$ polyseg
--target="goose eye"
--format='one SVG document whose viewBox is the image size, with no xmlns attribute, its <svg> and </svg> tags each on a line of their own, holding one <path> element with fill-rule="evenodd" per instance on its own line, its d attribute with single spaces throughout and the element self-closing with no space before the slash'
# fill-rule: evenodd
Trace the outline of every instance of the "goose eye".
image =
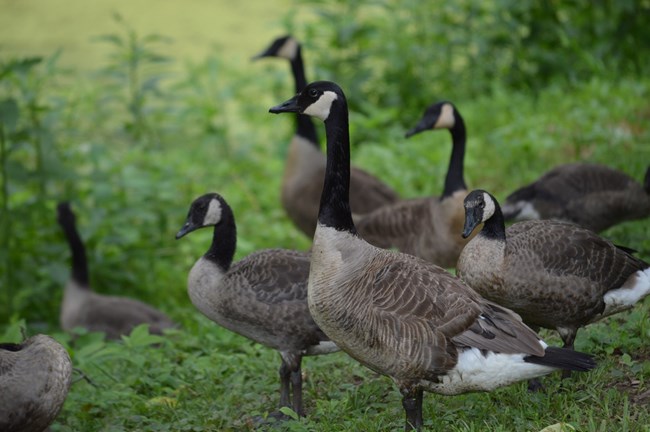
<svg viewBox="0 0 650 432">
<path fill-rule="evenodd" d="M 485 206 L 485 202 L 483 201 L 481 201 L 478 206 L 479 208 L 483 209 Z"/>
<path fill-rule="evenodd" d="M 312 89 L 309 90 L 308 95 L 313 98 L 317 97 L 318 96 L 318 92 L 317 90 L 312 88 Z"/>
</svg>

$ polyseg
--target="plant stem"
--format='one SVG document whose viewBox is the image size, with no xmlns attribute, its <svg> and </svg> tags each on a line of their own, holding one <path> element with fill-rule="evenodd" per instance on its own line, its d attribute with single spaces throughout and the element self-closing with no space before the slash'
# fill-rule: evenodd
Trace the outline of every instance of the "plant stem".
<svg viewBox="0 0 650 432">
<path fill-rule="evenodd" d="M 36 108 L 35 104 L 30 104 L 29 109 L 31 121 L 35 131 L 33 143 L 36 151 L 36 167 L 38 175 L 38 186 L 41 202 L 44 202 L 46 198 L 46 176 L 44 172 L 44 162 L 42 141 L 43 133 L 40 120 L 36 112 Z"/>
<path fill-rule="evenodd" d="M 4 126 L 0 122 L 0 173 L 2 181 L 1 195 L 2 197 L 2 248 L 4 255 L 4 260 L 3 283 L 6 288 L 6 316 L 10 318 L 12 310 L 12 304 L 11 300 L 12 296 L 11 279 L 11 266 L 10 259 L 11 255 L 10 234 L 9 195 L 7 161 L 7 139 L 5 133 Z"/>
</svg>

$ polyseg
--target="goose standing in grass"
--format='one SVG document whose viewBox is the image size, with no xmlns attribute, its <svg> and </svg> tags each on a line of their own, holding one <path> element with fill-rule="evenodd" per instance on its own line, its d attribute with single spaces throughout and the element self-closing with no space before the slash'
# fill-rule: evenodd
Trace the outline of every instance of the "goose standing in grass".
<svg viewBox="0 0 650 432">
<path fill-rule="evenodd" d="M 20 344 L 0 343 L 0 430 L 4 432 L 42 432 L 54 421 L 61 409 L 67 396 L 71 384 L 72 362 L 65 348 L 49 336 L 40 334 L 31 337 Z"/>
<path fill-rule="evenodd" d="M 161 335 L 163 329 L 175 326 L 174 322 L 164 314 L 151 306 L 137 300 L 125 297 L 101 295 L 92 291 L 90 285 L 85 248 L 76 228 L 76 218 L 68 202 L 63 202 L 57 206 L 58 221 L 70 246 L 72 258 L 72 266 L 71 277 L 65 288 L 60 314 L 60 325 L 64 330 L 69 331 L 76 327 L 83 327 L 90 331 L 104 332 L 109 339 L 118 339 L 122 335 L 128 335 L 135 326 L 145 323 L 149 325 L 149 332 Z"/>
<path fill-rule="evenodd" d="M 502 210 L 505 220 L 555 219 L 569 221 L 596 232 L 602 231 L 621 222 L 650 217 L 650 166 L 646 171 L 643 185 L 625 173 L 603 165 L 580 163 L 559 165 L 534 182 L 518 189 L 509 195 L 504 202 Z"/>
<path fill-rule="evenodd" d="M 339 86 L 331 82 L 321 81 L 309 84 L 299 95 L 271 109 L 272 113 L 297 112 L 317 117 L 324 121 L 327 137 L 327 169 L 312 251 L 308 290 L 309 308 L 315 321 L 340 348 L 367 367 L 393 378 L 403 395 L 402 403 L 406 413 L 406 430 L 423 427 L 422 404 L 423 390 L 449 395 L 472 391 L 489 391 L 498 387 L 552 372 L 557 369 L 588 370 L 596 366 L 591 356 L 565 349 L 549 347 L 511 311 L 484 299 L 454 276 L 441 268 L 411 255 L 380 249 L 364 241 L 356 232 L 348 200 L 350 162 L 347 100 Z"/>
<path fill-rule="evenodd" d="M 310 238 L 314 235 L 327 159 L 321 150 L 315 126 L 309 116 L 297 114 L 297 122 L 296 131 L 289 146 L 281 190 L 281 202 L 290 218 L 298 228 Z M 351 171 L 351 179 L 350 200 L 353 213 L 363 215 L 385 205 L 399 201 L 399 197 L 395 191 L 374 176 L 361 169 L 353 167 Z M 288 59 L 290 63 L 295 82 L 296 94 L 307 85 L 300 45 L 296 39 L 290 36 L 285 36 L 277 39 L 264 51 L 253 58 L 275 57 Z"/>
<path fill-rule="evenodd" d="M 452 103 L 444 101 L 433 104 L 427 108 L 423 116 L 417 125 L 406 133 L 406 138 L 423 131 L 435 129 L 449 129 L 453 145 L 442 196 L 438 196 L 406 200 L 385 206 L 359 218 L 355 218 L 357 229 L 360 236 L 373 245 L 386 249 L 393 248 L 443 267 L 454 267 L 462 249 L 469 240 L 461 237 L 464 220 L 463 200 L 467 194 L 467 188 L 464 180 L 463 165 L 466 143 L 466 131 L 464 121 L 460 113 Z"/>
<path fill-rule="evenodd" d="M 191 205 L 186 222 L 176 236 L 177 240 L 194 230 L 214 225 L 213 239 L 209 249 L 195 264 L 189 273 L 188 282 L 189 297 L 196 308 L 211 320 L 230 330 L 279 352 L 282 360 L 279 372 L 281 384 L 280 407 L 289 406 L 299 415 L 303 416 L 301 360 L 303 356 L 325 354 L 339 350 L 319 328 L 310 315 L 307 303 L 307 284 L 310 261 L 310 254 L 286 249 L 268 249 L 255 252 L 232 265 L 236 244 L 236 225 L 232 210 L 223 197 L 214 192 L 197 198 Z M 282 417 L 281 413 L 272 413 L 274 417 Z"/>
<path fill-rule="evenodd" d="M 528 325 L 558 330 L 566 348 L 573 349 L 577 330 L 587 324 L 632 307 L 650 293 L 650 264 L 631 255 L 629 249 L 617 246 L 593 232 L 568 222 L 549 220 L 519 222 L 505 229 L 504 220 L 499 204 L 493 196 L 482 190 L 474 190 L 465 199 L 466 220 L 463 236 L 469 236 L 478 224 L 483 223 L 483 228 L 465 247 L 459 259 L 457 270 L 462 280 L 484 297 L 517 312 Z"/>
</svg>

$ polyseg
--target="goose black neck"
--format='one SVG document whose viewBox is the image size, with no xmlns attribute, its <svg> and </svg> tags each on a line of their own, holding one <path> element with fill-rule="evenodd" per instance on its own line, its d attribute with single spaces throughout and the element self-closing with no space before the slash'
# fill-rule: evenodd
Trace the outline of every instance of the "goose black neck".
<svg viewBox="0 0 650 432">
<path fill-rule="evenodd" d="M 306 139 L 320 149 L 318 137 L 313 120 L 308 115 L 297 114 L 296 119 L 296 134 Z M 305 88 L 307 84 L 303 61 L 300 47 L 297 47 L 296 56 L 290 61 L 295 83 L 296 94 L 301 92 Z"/>
<path fill-rule="evenodd" d="M 505 225 L 504 218 L 500 206 L 496 200 L 494 200 L 495 209 L 493 215 L 486 221 L 485 221 L 482 229 L 480 233 L 483 236 L 493 240 L 506 241 Z"/>
<path fill-rule="evenodd" d="M 89 287 L 89 278 L 87 262 L 87 258 L 84 245 L 73 221 L 61 221 L 61 225 L 71 251 L 72 261 L 72 269 L 71 276 L 80 286 Z"/>
<path fill-rule="evenodd" d="M 453 146 L 444 186 L 442 198 L 450 196 L 455 192 L 459 190 L 466 190 L 467 188 L 464 179 L 464 158 L 466 142 L 466 131 L 464 122 L 462 116 L 455 110 L 455 122 L 454 127 L 450 129 Z"/>
<path fill-rule="evenodd" d="M 327 145 L 327 160 L 326 171 L 318 219 L 320 224 L 342 231 L 356 232 L 352 219 L 349 201 L 350 171 L 350 157 L 348 111 L 347 102 L 340 94 L 338 98 L 332 105 L 329 116 L 325 122 Z"/>
<path fill-rule="evenodd" d="M 223 272 L 227 272 L 232 263 L 236 248 L 236 237 L 237 237 L 235 220 L 231 209 L 228 205 L 223 205 L 222 210 L 221 220 L 214 228 L 213 239 L 209 250 L 204 254 L 204 258 L 212 262 L 222 269 Z"/>
<path fill-rule="evenodd" d="M 650 167 L 648 167 L 645 174 L 644 181 L 644 188 L 646 192 L 646 193 L 650 195 Z"/>
</svg>

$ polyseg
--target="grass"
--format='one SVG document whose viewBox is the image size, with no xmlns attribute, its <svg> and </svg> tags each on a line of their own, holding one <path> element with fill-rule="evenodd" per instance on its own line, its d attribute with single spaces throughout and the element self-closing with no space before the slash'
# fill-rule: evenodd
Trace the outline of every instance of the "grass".
<svg viewBox="0 0 650 432">
<path fill-rule="evenodd" d="M 101 229 L 84 231 L 95 250 L 91 266 L 99 291 L 135 294 L 161 306 L 184 326 L 162 339 L 131 335 L 137 342 L 104 342 L 95 335 L 84 335 L 73 341 L 50 324 L 47 329 L 70 347 L 75 363 L 94 383 L 75 383 L 53 431 L 94 430 L 247 430 L 253 427 L 252 417 L 274 410 L 277 403 L 279 357 L 275 353 L 211 324 L 190 306 L 184 293 L 184 280 L 191 264 L 207 247 L 211 232 L 196 233 L 190 241 L 172 241 L 173 232 L 182 225 L 186 208 L 193 197 L 209 189 L 219 190 L 232 202 L 240 228 L 238 257 L 258 248 L 276 246 L 304 248 L 309 244 L 288 222 L 277 204 L 283 144 L 288 138 L 283 119 L 267 115 L 246 140 L 228 140 L 229 148 L 215 149 L 212 144 L 172 145 L 155 156 L 139 148 L 122 149 L 121 181 L 130 186 L 130 201 L 141 205 L 133 209 L 113 209 L 104 218 L 116 218 L 121 211 L 137 217 L 152 199 L 172 203 L 161 237 L 162 250 L 150 250 L 135 228 L 120 223 L 113 229 L 122 243 L 140 245 L 142 250 L 131 260 L 146 259 L 152 262 L 153 272 L 136 277 L 138 288 L 108 287 L 99 281 L 117 265 L 122 245 L 102 245 Z M 467 173 L 469 185 L 485 187 L 502 197 L 515 185 L 531 180 L 548 167 L 586 154 L 589 160 L 605 162 L 641 178 L 647 159 L 647 83 L 623 82 L 615 86 L 596 81 L 568 93 L 552 88 L 535 101 L 517 93 L 499 93 L 495 97 L 457 103 L 469 126 Z M 557 376 L 547 377 L 545 392 L 529 395 L 523 383 L 490 393 L 450 397 L 427 395 L 425 405 L 426 426 L 430 430 L 471 431 L 537 430 L 562 422 L 584 431 L 647 430 L 650 365 L 650 326 L 647 316 L 650 300 L 631 311 L 580 331 L 576 348 L 597 354 L 600 368 L 562 383 Z M 278 425 L 278 431 L 397 430 L 403 425 L 400 397 L 390 380 L 375 374 L 341 354 L 305 360 L 307 418 Z M 402 127 L 391 126 L 381 143 L 366 142 L 355 147 L 354 161 L 384 177 L 406 197 L 439 192 L 449 150 L 449 136 L 445 133 L 430 133 L 408 143 L 399 137 Z M 617 242 L 637 249 L 643 258 L 650 258 L 649 229 L 647 221 L 625 223 L 604 233 Z M 83 207 L 86 212 L 102 212 L 101 207 Z M 559 345 L 559 339 L 548 331 L 544 335 Z M 270 103 L 260 103 L 261 114 Z"/>
<path fill-rule="evenodd" d="M 18 340 L 23 322 L 30 333 L 48 332 L 68 347 L 76 367 L 89 379 L 76 382 L 52 431 L 102 430 L 193 431 L 253 429 L 253 416 L 268 414 L 278 405 L 278 354 L 214 325 L 192 308 L 185 291 L 186 276 L 193 262 L 206 250 L 212 234 L 207 229 L 180 241 L 173 240 L 194 197 L 209 191 L 221 192 L 233 207 L 238 224 L 238 259 L 262 247 L 309 248 L 309 241 L 292 226 L 279 205 L 279 191 L 286 147 L 291 134 L 292 119 L 266 113 L 269 107 L 287 99 L 293 92 L 285 64 L 271 61 L 253 64 L 230 60 L 218 50 L 197 53 L 194 61 L 153 63 L 143 59 L 137 68 L 140 79 L 129 93 L 124 52 L 108 43 L 96 63 L 106 64 L 103 68 L 71 63 L 62 71 L 55 61 L 35 66 L 30 72 L 0 84 L 0 99 L 15 98 L 21 110 L 19 134 L 10 136 L 8 160 L 9 209 L 11 236 L 0 255 L 1 266 L 12 275 L 1 292 L 7 312 L 0 321 L 0 341 Z M 550 86 L 535 96 L 495 86 L 492 94 L 454 101 L 469 127 L 465 174 L 469 186 L 487 189 L 500 198 L 557 164 L 577 160 L 605 163 L 641 179 L 650 160 L 650 79 L 612 79 L 598 78 L 573 86 Z M 425 429 L 452 431 L 538 431 L 548 426 L 563 424 L 581 431 L 649 431 L 650 369 L 650 299 L 634 309 L 579 331 L 576 348 L 597 355 L 598 369 L 563 382 L 555 375 L 545 378 L 546 390 L 529 395 L 523 382 L 491 393 L 446 397 L 428 394 L 425 399 Z M 160 339 L 139 328 L 121 342 L 105 342 L 100 335 L 79 332 L 74 338 L 61 332 L 57 324 L 62 287 L 68 276 L 68 251 L 53 217 L 57 200 L 71 199 L 88 249 L 92 285 L 98 292 L 133 296 L 157 305 L 183 326 Z M 403 415 L 398 392 L 388 378 L 377 375 L 340 353 L 304 361 L 307 418 L 279 424 L 274 430 L 299 431 L 381 431 L 402 429 Z M 351 116 L 354 163 L 378 175 L 406 197 L 440 194 L 450 152 L 450 138 L 447 132 L 424 133 L 406 141 L 402 133 L 413 124 L 396 124 L 393 114 L 403 107 L 381 106 Z M 646 220 L 617 225 L 602 234 L 617 243 L 634 248 L 643 259 L 650 260 L 650 226 Z M 242 60 L 262 49 L 277 32 L 256 33 L 236 51 Z M 139 42 L 153 53 L 172 54 L 168 45 Z M 543 337 L 558 345 L 559 337 L 545 330 Z M 36 148 L 47 163 L 36 165 Z M 142 96 L 139 115 L 132 107 Z M 418 115 L 426 107 L 408 107 Z M 344 89 L 348 86 L 344 76 L 338 81 Z"/>
</svg>

